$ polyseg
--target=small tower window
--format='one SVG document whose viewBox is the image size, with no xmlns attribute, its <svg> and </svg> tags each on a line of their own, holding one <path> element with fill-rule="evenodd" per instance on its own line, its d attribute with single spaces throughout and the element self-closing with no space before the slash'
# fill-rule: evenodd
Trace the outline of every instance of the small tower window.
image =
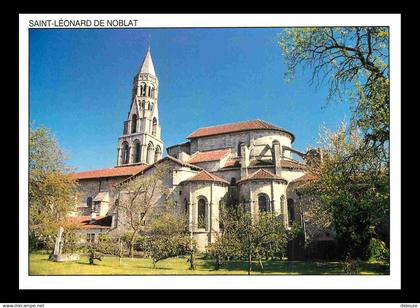
<svg viewBox="0 0 420 308">
<path fill-rule="evenodd" d="M 146 86 L 147 88 L 146 84 L 143 83 L 141 87 L 141 96 L 146 96 Z"/>
<path fill-rule="evenodd" d="M 236 184 L 236 178 L 234 177 L 232 177 L 230 181 L 230 185 L 233 186 L 237 185 Z"/>
<path fill-rule="evenodd" d="M 244 143 L 243 142 L 239 142 L 241 143 L 238 143 L 237 150 L 237 156 L 240 157 L 241 157 L 241 153 L 242 155 L 241 151 L 241 147 L 242 147 Z"/>
<path fill-rule="evenodd" d="M 135 133 L 137 129 L 137 115 L 135 114 L 132 115 L 131 128 L 131 133 Z"/>
<path fill-rule="evenodd" d="M 153 118 L 152 129 L 152 135 L 155 136 L 156 136 L 157 124 L 157 119 L 155 118 Z"/>
<path fill-rule="evenodd" d="M 86 204 L 89 210 L 90 209 L 91 211 L 92 207 L 92 201 L 93 203 L 92 199 L 93 201 L 92 197 L 88 197 L 86 200 Z"/>
</svg>

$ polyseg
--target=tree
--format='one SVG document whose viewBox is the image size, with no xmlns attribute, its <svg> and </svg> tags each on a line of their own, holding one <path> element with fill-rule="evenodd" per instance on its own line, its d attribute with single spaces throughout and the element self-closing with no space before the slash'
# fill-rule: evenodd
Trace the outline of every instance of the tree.
<svg viewBox="0 0 420 308">
<path fill-rule="evenodd" d="M 322 205 L 318 208 L 317 215 L 331 218 L 340 244 L 343 250 L 343 258 L 349 257 L 354 258 L 368 259 L 368 247 L 372 237 L 382 237 L 377 231 L 380 226 L 389 223 L 389 177 L 384 170 L 377 168 L 379 158 L 363 146 L 364 140 L 353 126 L 350 130 L 350 134 L 346 133 L 345 123 L 338 132 L 325 132 L 325 139 L 322 149 L 324 156 L 322 162 L 312 167 L 311 172 L 315 174 L 317 179 L 298 189 L 301 194 L 318 195 Z"/>
<path fill-rule="evenodd" d="M 157 203 L 161 200 L 165 201 L 169 193 L 168 189 L 164 184 L 165 179 L 169 174 L 171 168 L 161 165 L 157 165 L 149 174 L 137 176 L 122 183 L 117 187 L 119 196 L 117 207 L 120 217 L 124 217 L 131 232 L 129 244 L 129 253 L 130 257 L 133 257 L 135 244 L 137 240 L 137 236 L 142 232 L 145 231 L 146 222 L 151 216 L 153 209 Z"/>
<path fill-rule="evenodd" d="M 288 66 L 286 76 L 293 77 L 298 66 L 309 67 L 312 71 L 311 83 L 315 82 L 319 84 L 326 80 L 329 84 L 329 98 L 337 97 L 341 99 L 348 95 L 349 100 L 355 102 L 353 120 L 363 132 L 364 142 L 383 160 L 388 161 L 389 123 L 390 106 L 389 85 L 389 68 L 388 57 L 389 35 L 387 27 L 345 27 L 311 28 L 300 28 L 286 29 L 279 35 L 279 44 L 283 51 L 284 58 Z"/>
<path fill-rule="evenodd" d="M 222 220 L 223 228 L 215 244 L 211 245 L 208 252 L 216 259 L 216 268 L 218 268 L 223 264 L 230 259 L 235 258 L 247 261 L 248 267 L 248 275 L 251 275 L 253 259 L 257 259 L 259 261 L 261 268 L 263 268 L 262 259 L 282 255 L 284 254 L 288 243 L 294 236 L 296 232 L 295 227 L 290 230 L 285 228 L 282 216 L 272 212 L 253 214 L 248 210 L 246 205 L 242 203 L 232 208 L 225 208 L 222 212 Z"/>
<path fill-rule="evenodd" d="M 40 126 L 36 128 L 30 127 L 29 146 L 29 226 L 30 238 L 36 242 L 35 247 L 45 246 L 49 247 L 53 244 L 59 226 L 64 225 L 69 212 L 73 209 L 76 184 L 69 174 L 71 170 L 65 165 L 66 159 L 56 140 L 49 129 L 43 126 Z"/>
<path fill-rule="evenodd" d="M 145 250 L 148 256 L 152 258 L 154 269 L 156 266 L 157 262 L 172 257 L 187 255 L 193 255 L 193 252 L 197 249 L 195 242 L 191 242 L 187 227 L 187 221 L 185 215 L 178 213 L 173 209 L 169 209 L 153 218 L 150 227 L 146 233 L 145 244 Z M 191 264 L 193 260 L 189 260 Z"/>
<path fill-rule="evenodd" d="M 390 109 L 388 47 L 389 36 L 387 27 L 348 27 L 330 28 L 303 28 L 287 29 L 280 34 L 279 43 L 288 66 L 287 76 L 292 77 L 299 66 L 308 67 L 312 70 L 311 83 L 320 84 L 326 80 L 329 85 L 329 98 L 346 99 L 354 104 L 350 126 L 343 125 L 336 133 L 327 132 L 322 135 L 321 146 L 324 156 L 322 163 L 311 166 L 311 172 L 317 175 L 318 179 L 305 187 L 305 193 L 319 196 L 321 203 L 316 214 L 331 218 L 343 248 L 343 257 L 366 258 L 367 247 L 372 236 L 381 236 L 386 238 L 389 233 L 389 137 L 390 127 L 389 123 Z"/>
</svg>

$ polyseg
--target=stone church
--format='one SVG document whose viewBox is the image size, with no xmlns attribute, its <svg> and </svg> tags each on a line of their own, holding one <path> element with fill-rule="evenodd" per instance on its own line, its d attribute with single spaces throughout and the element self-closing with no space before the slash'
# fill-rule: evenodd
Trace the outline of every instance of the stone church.
<svg viewBox="0 0 420 308">
<path fill-rule="evenodd" d="M 219 226 L 219 206 L 229 191 L 234 191 L 243 202 L 249 204 L 252 212 L 271 211 L 280 214 L 286 227 L 294 220 L 299 218 L 294 207 L 296 195 L 292 188 L 308 178 L 303 161 L 294 160 L 295 155 L 304 158 L 306 154 L 291 148 L 295 137 L 291 132 L 259 119 L 199 128 L 186 137 L 186 141 L 166 147 L 167 155 L 163 158 L 163 144 L 158 110 L 159 82 L 154 67 L 150 50 L 148 49 L 141 66 L 133 81 L 133 89 L 127 118 L 123 125 L 122 135 L 118 138 L 116 167 L 106 169 L 80 172 L 73 175 L 79 184 L 77 203 L 72 219 L 80 226 L 85 241 L 95 241 L 96 235 L 120 229 L 123 224 L 115 206 L 116 198 L 113 187 L 124 180 L 137 176 L 146 176 L 159 164 L 168 164 L 172 171 L 170 177 L 165 183 L 172 192 L 177 206 L 188 215 L 190 230 L 202 251 L 209 243 L 215 241 Z"/>
</svg>

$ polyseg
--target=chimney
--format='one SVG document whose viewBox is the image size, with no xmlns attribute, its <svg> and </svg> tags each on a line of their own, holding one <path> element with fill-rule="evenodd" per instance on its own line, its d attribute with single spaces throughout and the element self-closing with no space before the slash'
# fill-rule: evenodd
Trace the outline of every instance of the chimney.
<svg viewBox="0 0 420 308">
<path fill-rule="evenodd" d="M 272 145 L 272 155 L 273 163 L 275 167 L 275 174 L 279 176 L 281 175 L 281 147 L 279 142 L 278 141 L 274 141 Z"/>
<path fill-rule="evenodd" d="M 91 214 L 90 222 L 88 223 L 92 224 L 96 222 L 96 212 L 94 211 L 92 211 Z"/>
<path fill-rule="evenodd" d="M 117 216 L 118 216 L 117 212 L 113 212 L 112 215 L 111 229 L 113 229 L 117 227 Z"/>
</svg>

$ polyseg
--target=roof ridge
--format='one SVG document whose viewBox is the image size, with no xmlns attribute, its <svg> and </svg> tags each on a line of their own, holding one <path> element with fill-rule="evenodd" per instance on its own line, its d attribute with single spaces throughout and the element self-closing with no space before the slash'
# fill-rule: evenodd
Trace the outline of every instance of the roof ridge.
<svg viewBox="0 0 420 308">
<path fill-rule="evenodd" d="M 198 128 L 201 129 L 210 128 L 220 126 L 234 124 L 242 123 L 253 122 L 257 121 L 258 119 L 254 120 L 248 120 L 236 122 L 227 123 L 214 125 L 204 127 Z"/>
</svg>

